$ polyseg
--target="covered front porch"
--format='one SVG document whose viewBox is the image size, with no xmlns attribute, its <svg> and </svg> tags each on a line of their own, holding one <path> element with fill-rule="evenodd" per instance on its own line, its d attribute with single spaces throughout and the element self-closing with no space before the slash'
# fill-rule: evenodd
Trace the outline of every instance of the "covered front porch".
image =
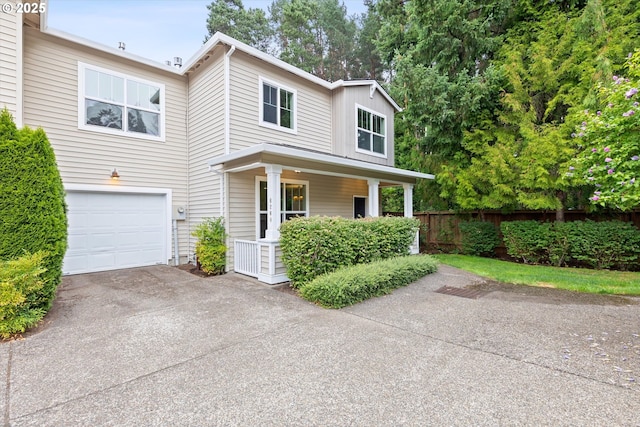
<svg viewBox="0 0 640 427">
<path fill-rule="evenodd" d="M 288 281 L 285 269 L 280 260 L 279 231 L 281 223 L 291 217 L 321 215 L 351 217 L 368 216 L 375 217 L 380 215 L 380 188 L 388 186 L 401 186 L 404 190 L 404 216 L 412 217 L 413 188 L 417 179 L 433 179 L 433 175 L 425 174 L 288 146 L 265 143 L 212 159 L 208 163 L 220 174 L 225 192 L 223 196 L 225 217 L 231 242 L 228 263 L 233 271 L 255 277 L 262 282 L 273 284 Z M 417 235 L 415 243 L 411 250 L 413 254 L 419 252 Z"/>
</svg>

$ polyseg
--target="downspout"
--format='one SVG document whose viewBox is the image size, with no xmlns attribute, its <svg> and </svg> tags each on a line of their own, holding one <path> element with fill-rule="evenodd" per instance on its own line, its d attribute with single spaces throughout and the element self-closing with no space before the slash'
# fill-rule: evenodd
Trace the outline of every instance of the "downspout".
<svg viewBox="0 0 640 427">
<path fill-rule="evenodd" d="M 225 55 L 224 60 L 224 128 L 224 153 L 229 155 L 230 151 L 230 58 L 236 50 L 236 46 L 232 44 L 229 50 Z M 220 216 L 225 217 L 226 211 L 226 182 L 227 172 L 219 173 L 220 177 Z M 224 222 L 226 235 L 229 236 L 229 223 L 228 218 Z M 229 269 L 229 262 L 227 262 L 227 272 Z M 229 242 L 227 242 L 227 247 L 229 246 Z"/>
<path fill-rule="evenodd" d="M 190 88 L 191 88 L 189 75 L 186 82 L 187 88 L 187 107 L 185 117 L 186 140 L 187 162 L 186 200 L 187 216 L 185 223 L 186 223 L 187 233 L 187 263 L 193 260 L 195 261 L 195 251 L 192 258 L 191 253 L 191 233 L 190 202 L 190 185 L 191 173 L 190 169 L 191 165 L 190 136 Z"/>
<path fill-rule="evenodd" d="M 174 252 L 174 263 L 173 261 L 174 266 L 178 266 L 179 264 L 179 252 L 178 233 L 178 229 L 177 220 L 173 219 L 173 230 Z"/>
</svg>

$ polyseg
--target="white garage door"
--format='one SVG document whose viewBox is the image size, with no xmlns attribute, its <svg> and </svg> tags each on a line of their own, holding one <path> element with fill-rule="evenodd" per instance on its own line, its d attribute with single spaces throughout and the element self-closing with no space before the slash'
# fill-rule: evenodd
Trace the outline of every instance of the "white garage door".
<svg viewBox="0 0 640 427">
<path fill-rule="evenodd" d="M 166 194 L 143 194 L 95 192 L 68 192 L 66 199 L 68 207 L 68 247 L 63 266 L 63 274 L 75 274 L 167 263 L 167 227 Z"/>
</svg>

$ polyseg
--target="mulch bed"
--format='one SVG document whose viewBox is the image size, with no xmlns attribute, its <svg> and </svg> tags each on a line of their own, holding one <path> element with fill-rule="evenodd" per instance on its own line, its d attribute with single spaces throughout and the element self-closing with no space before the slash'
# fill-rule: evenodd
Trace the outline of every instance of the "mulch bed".
<svg viewBox="0 0 640 427">
<path fill-rule="evenodd" d="M 210 277 L 215 277 L 218 275 L 209 274 L 199 269 L 198 266 L 194 266 L 193 264 L 182 264 L 177 266 L 177 268 L 181 270 L 186 271 L 199 277 L 207 278 Z"/>
</svg>

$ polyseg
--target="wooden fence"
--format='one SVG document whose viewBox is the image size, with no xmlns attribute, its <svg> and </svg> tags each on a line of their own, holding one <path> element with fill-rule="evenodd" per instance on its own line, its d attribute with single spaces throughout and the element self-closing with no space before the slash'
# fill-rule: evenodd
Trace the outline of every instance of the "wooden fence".
<svg viewBox="0 0 640 427">
<path fill-rule="evenodd" d="M 461 237 L 458 225 L 461 222 L 480 218 L 480 212 L 457 213 L 449 211 L 438 211 L 436 212 L 422 212 L 414 213 L 414 217 L 421 222 L 420 239 L 420 246 L 422 251 L 449 251 L 461 248 Z M 555 211 L 517 211 L 512 213 L 490 212 L 483 212 L 484 221 L 493 223 L 499 229 L 502 221 L 533 220 L 555 222 Z M 589 219 L 594 221 L 617 220 L 634 223 L 636 227 L 640 228 L 640 208 L 626 213 L 602 213 L 594 214 L 579 210 L 565 211 L 565 221 L 573 221 Z M 496 254 L 500 257 L 507 257 L 505 246 L 501 244 L 496 249 Z"/>
</svg>

